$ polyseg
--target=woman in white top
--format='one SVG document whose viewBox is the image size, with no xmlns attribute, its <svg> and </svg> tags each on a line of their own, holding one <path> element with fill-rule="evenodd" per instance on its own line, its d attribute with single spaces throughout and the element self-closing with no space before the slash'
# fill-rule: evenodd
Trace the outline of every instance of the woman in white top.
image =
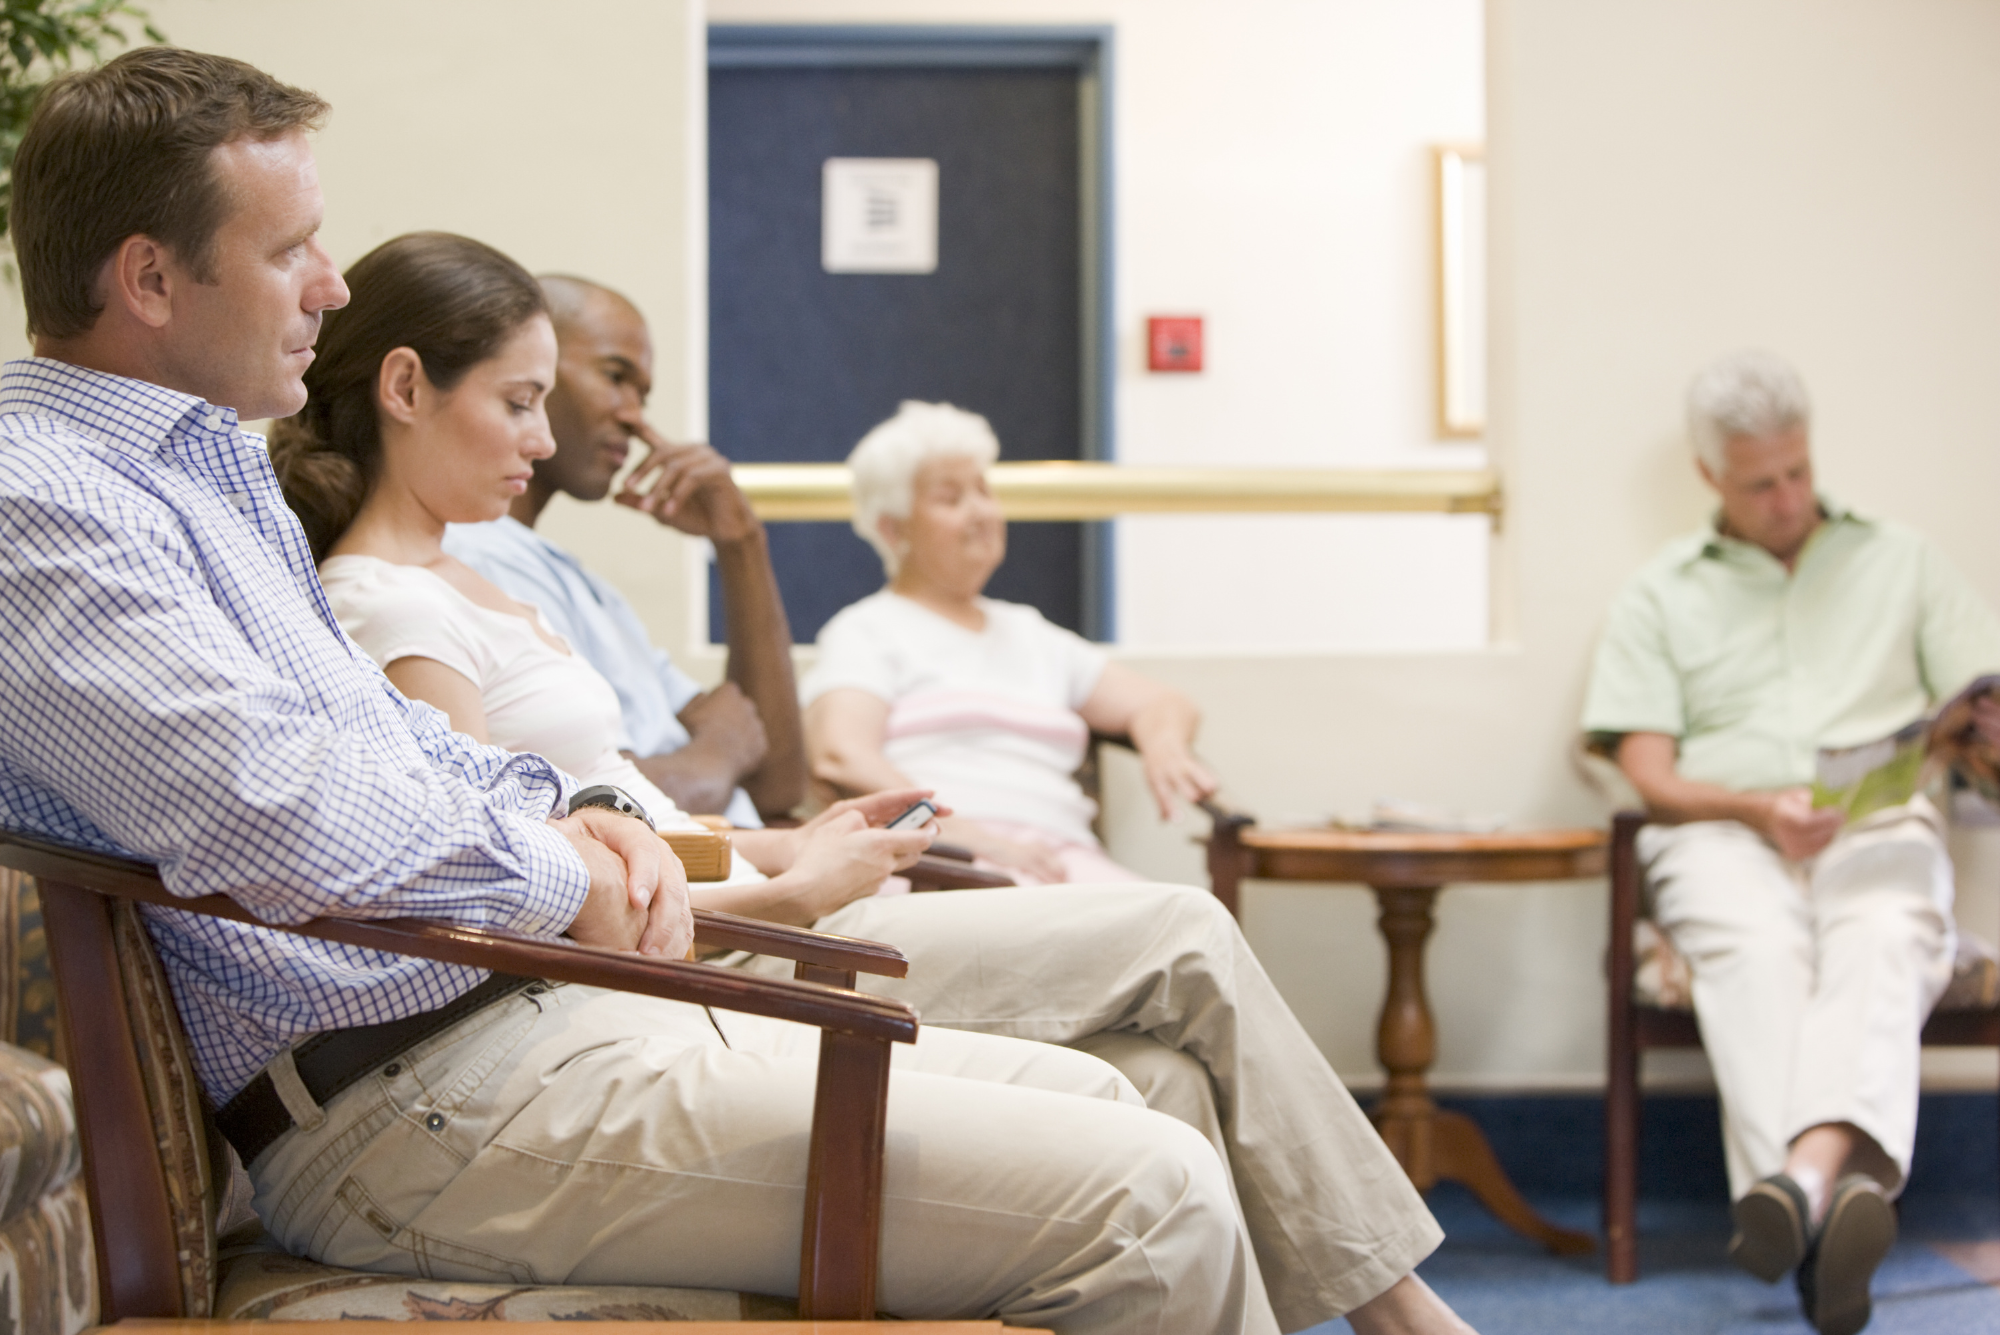
<svg viewBox="0 0 2000 1335">
<path fill-rule="evenodd" d="M 400 690 L 447 712 L 455 729 L 512 749 L 536 751 L 587 784 L 612 783 L 636 798 L 661 829 L 695 824 L 619 750 L 619 703 L 608 682 L 548 629 L 535 608 L 520 604 L 441 549 L 446 523 L 495 520 L 525 488 L 534 462 L 555 450 L 543 404 L 556 376 L 557 343 L 538 283 L 507 256 L 464 237 L 422 232 L 385 242 L 349 270 L 350 305 L 327 315 L 302 412 L 277 424 L 270 446 L 281 483 L 313 546 L 336 617 Z M 695 886 L 692 898 L 702 906 L 806 925 L 877 888 L 929 844 L 929 834 L 876 829 L 922 794 L 906 792 L 828 812 L 796 831 L 736 831 L 737 870 L 727 883 Z"/>
<path fill-rule="evenodd" d="M 1097 809 L 1072 777 L 1084 760 L 1091 730 L 1132 738 L 1162 817 L 1215 791 L 1215 780 L 1190 751 L 1200 716 L 1188 697 L 1110 660 L 1102 649 L 1045 620 L 1035 608 L 984 598 L 982 590 L 1005 556 L 1006 528 L 984 473 L 998 456 L 998 442 L 985 418 L 948 405 L 904 402 L 896 416 L 872 430 L 852 452 L 854 529 L 882 556 L 887 587 L 838 613 L 819 634 L 817 664 L 803 685 L 808 752 L 815 779 L 833 793 L 853 795 L 918 786 L 934 788 L 957 814 L 944 822 L 945 836 L 1028 880 L 1044 882 L 1140 879 L 1109 859 L 1090 828 Z"/>
</svg>

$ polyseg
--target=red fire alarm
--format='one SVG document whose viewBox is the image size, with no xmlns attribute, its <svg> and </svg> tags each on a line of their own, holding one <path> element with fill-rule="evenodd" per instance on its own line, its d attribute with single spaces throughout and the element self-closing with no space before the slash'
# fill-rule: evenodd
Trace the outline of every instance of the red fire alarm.
<svg viewBox="0 0 2000 1335">
<path fill-rule="evenodd" d="M 1148 318 L 1148 368 L 1156 372 L 1200 372 L 1203 368 L 1203 343 L 1202 316 L 1157 316 Z"/>
</svg>

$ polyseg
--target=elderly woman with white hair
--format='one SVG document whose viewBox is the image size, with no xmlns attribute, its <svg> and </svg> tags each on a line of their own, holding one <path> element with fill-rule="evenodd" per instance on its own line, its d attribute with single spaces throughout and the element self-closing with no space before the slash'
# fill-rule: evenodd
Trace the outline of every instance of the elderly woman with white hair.
<svg viewBox="0 0 2000 1335">
<path fill-rule="evenodd" d="M 1033 607 L 985 598 L 982 591 L 1005 555 L 1006 527 L 985 475 L 998 454 L 998 441 L 984 417 L 943 404 L 904 402 L 897 414 L 868 433 L 851 454 L 855 530 L 882 555 L 887 587 L 840 612 L 820 633 L 818 664 L 803 685 L 808 753 L 815 780 L 843 797 L 915 786 L 934 789 L 957 813 L 945 822 L 945 836 L 1028 882 L 1140 880 L 1107 857 L 1090 828 L 1096 808 L 1074 779 L 1093 731 L 1131 737 L 1162 817 L 1215 791 L 1215 780 L 1191 752 L 1200 714 L 1188 697 L 1110 660 L 1104 650 L 1049 622 Z"/>
</svg>

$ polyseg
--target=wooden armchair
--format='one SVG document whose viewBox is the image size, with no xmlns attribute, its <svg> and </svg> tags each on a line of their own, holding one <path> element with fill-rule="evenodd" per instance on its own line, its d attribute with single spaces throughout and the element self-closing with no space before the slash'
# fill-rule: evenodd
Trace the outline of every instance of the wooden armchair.
<svg viewBox="0 0 2000 1335">
<path fill-rule="evenodd" d="M 242 922 L 257 921 L 227 897 L 172 897 L 150 865 L 0 832 L 0 864 L 38 877 L 75 1091 L 104 1320 L 214 1317 L 225 1258 L 217 1242 L 217 1217 L 229 1156 L 207 1117 L 183 1032 L 136 906 L 144 902 Z M 557 981 L 592 985 L 803 1022 L 823 1030 L 800 1261 L 799 1315 L 824 1321 L 873 1319 L 879 1242 L 883 1140 L 891 1042 L 914 1042 L 918 1017 L 903 1003 L 850 991 L 857 971 L 901 977 L 906 961 L 890 947 L 698 910 L 697 941 L 704 946 L 772 954 L 796 960 L 798 981 L 771 980 L 698 964 L 662 961 L 577 944 L 417 920 L 319 920 L 277 929 L 355 946 Z M 593 1290 L 564 1290 L 590 1311 L 541 1313 L 562 1319 L 706 1316 L 732 1320 L 785 1314 L 783 1303 L 695 1290 L 626 1288 L 592 1308 Z M 453 1285 L 431 1305 L 486 1311 L 482 1319 L 505 1319 L 501 1303 L 523 1291 L 495 1288 L 489 1302 L 470 1292 L 487 1286 Z M 278 1254 L 278 1261 L 315 1272 L 322 1292 L 348 1293 L 382 1278 L 320 1267 Z M 416 1282 L 393 1278 L 410 1292 L 404 1319 L 433 1317 Z M 729 1299 L 723 1308 L 680 1301 L 689 1296 Z M 223 1316 L 279 1315 L 267 1307 Z"/>
<path fill-rule="evenodd" d="M 1632 1283 L 1637 1277 L 1636 1205 L 1640 1119 L 1639 1076 L 1640 1053 L 1648 1048 L 1701 1047 L 1696 1018 L 1682 988 L 1658 985 L 1660 960 L 1652 961 L 1643 985 L 1636 939 L 1641 920 L 1642 882 L 1636 839 L 1648 819 L 1643 811 L 1623 811 L 1613 818 L 1610 849 L 1610 926 L 1608 956 L 1608 1052 L 1605 1121 L 1604 1207 L 1608 1279 L 1614 1284 Z M 2000 984 L 1989 960 L 1963 951 L 1952 984 L 1933 1011 L 1922 1032 L 1922 1043 L 1933 1046 L 2000 1046 Z M 1670 960 L 1664 973 L 1675 973 Z"/>
</svg>

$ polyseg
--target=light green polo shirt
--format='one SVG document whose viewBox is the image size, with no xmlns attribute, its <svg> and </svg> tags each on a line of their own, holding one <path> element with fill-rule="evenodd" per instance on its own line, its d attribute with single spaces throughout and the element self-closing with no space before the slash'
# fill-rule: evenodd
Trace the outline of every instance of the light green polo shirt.
<svg viewBox="0 0 2000 1335">
<path fill-rule="evenodd" d="M 1679 741 L 1678 770 L 1684 777 L 1742 790 L 1788 787 L 1811 781 L 1819 747 L 1856 745 L 1883 737 L 1925 714 L 1981 673 L 2000 671 L 2000 623 L 1965 580 L 1926 539 L 1901 525 L 1857 517 L 1822 501 L 1827 520 L 1814 532 L 1790 574 L 1763 548 L 1707 530 L 1675 541 L 1630 580 L 1613 603 L 1593 665 L 1582 725 L 1595 743 L 1640 730 L 1671 735 Z"/>
</svg>

